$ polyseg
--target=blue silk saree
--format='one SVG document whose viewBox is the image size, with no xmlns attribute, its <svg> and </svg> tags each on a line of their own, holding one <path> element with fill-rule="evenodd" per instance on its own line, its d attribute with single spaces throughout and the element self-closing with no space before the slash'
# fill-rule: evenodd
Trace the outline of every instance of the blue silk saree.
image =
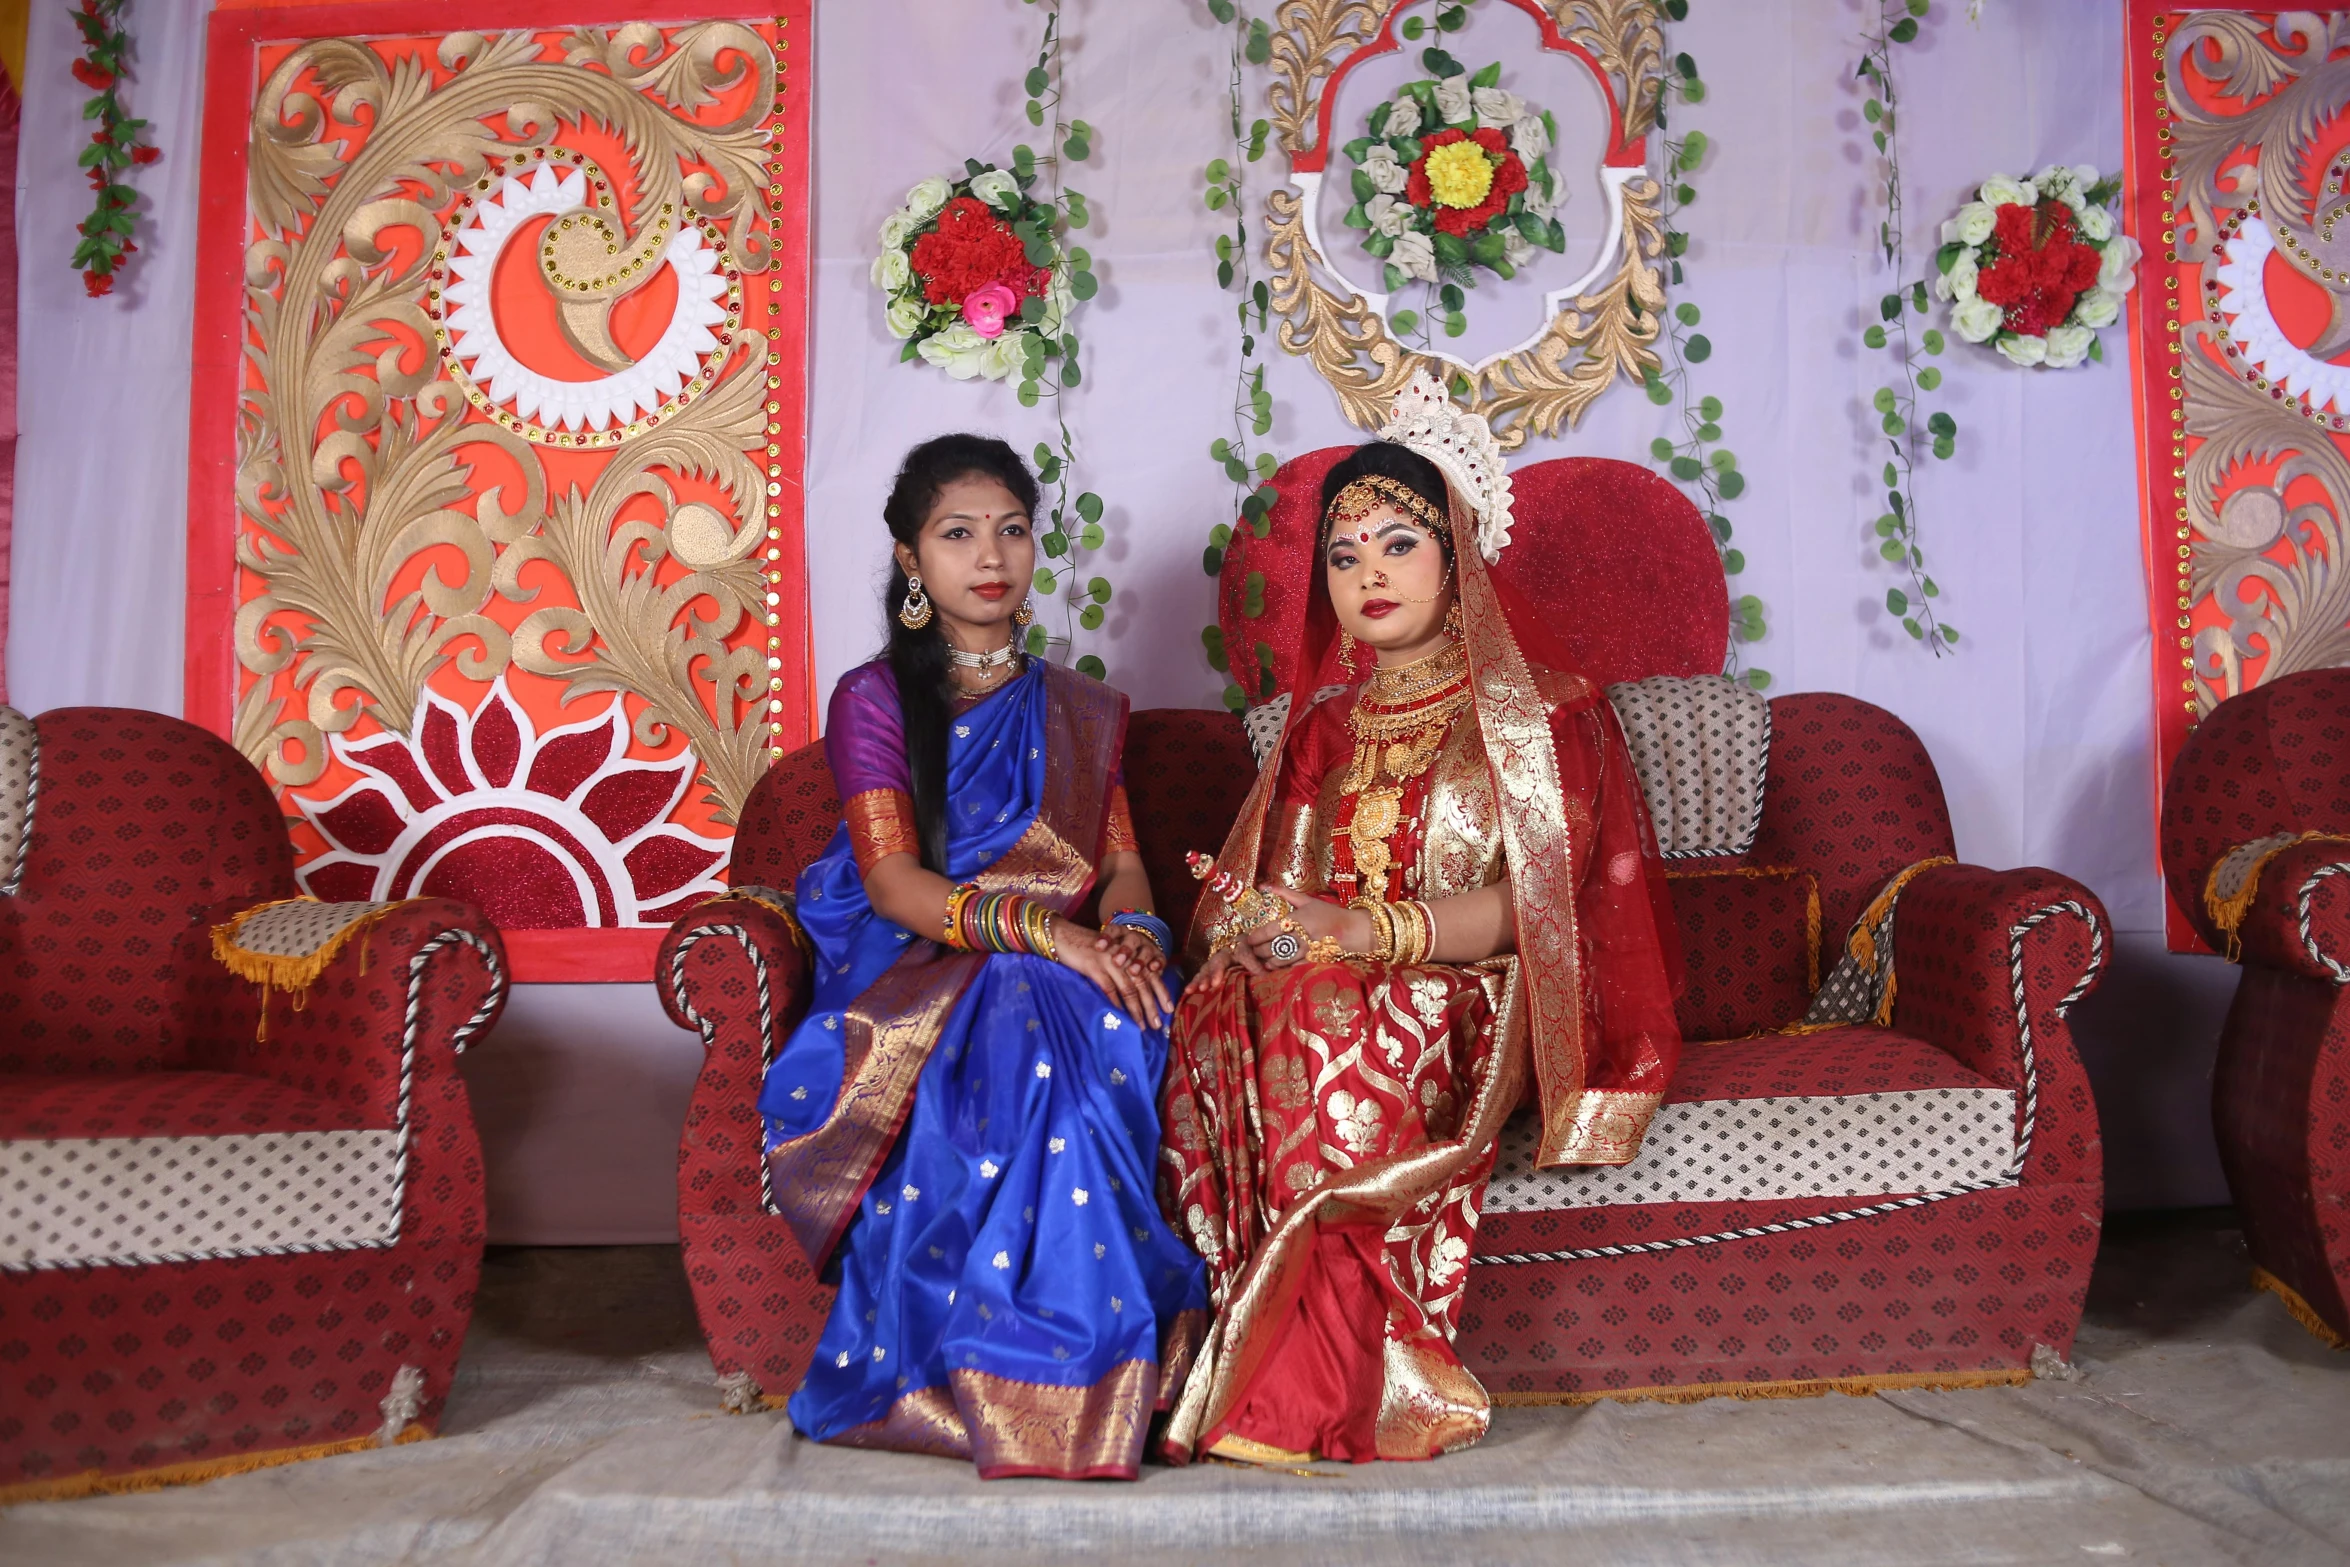
<svg viewBox="0 0 2350 1567">
<path fill-rule="evenodd" d="M 1153 1189 L 1165 1032 L 1142 1027 L 1083 976 L 1039 956 L 958 952 L 892 924 L 869 905 L 848 822 L 797 881 L 797 909 L 814 954 L 812 1008 L 772 1062 L 760 1100 L 776 1203 L 838 1295 L 788 1414 L 797 1430 L 822 1442 L 970 1458 L 983 1476 L 1134 1477 L 1151 1419 L 1179 1388 L 1205 1318 L 1201 1262 L 1160 1216 Z M 948 754 L 948 875 L 1076 911 L 1090 894 L 1125 726 L 1125 699 L 1083 675 L 1041 661 L 953 719 Z M 904 758 L 887 667 L 870 664 L 844 678 L 826 741 L 844 800 Z"/>
</svg>

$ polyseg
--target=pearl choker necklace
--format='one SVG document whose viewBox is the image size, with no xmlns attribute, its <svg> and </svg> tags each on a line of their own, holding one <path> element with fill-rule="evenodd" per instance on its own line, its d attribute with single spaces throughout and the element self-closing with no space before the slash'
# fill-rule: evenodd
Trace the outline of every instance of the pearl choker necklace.
<svg viewBox="0 0 2350 1567">
<path fill-rule="evenodd" d="M 1019 654 L 1011 642 L 1002 647 L 988 653 L 971 653 L 950 646 L 948 650 L 950 661 L 956 667 L 980 670 L 994 670 L 1010 665 Z"/>
</svg>

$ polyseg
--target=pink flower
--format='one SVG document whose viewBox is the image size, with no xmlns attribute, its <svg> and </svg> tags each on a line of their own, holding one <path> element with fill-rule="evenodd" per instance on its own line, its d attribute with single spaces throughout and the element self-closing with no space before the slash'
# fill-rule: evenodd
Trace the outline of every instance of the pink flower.
<svg viewBox="0 0 2350 1567">
<path fill-rule="evenodd" d="M 1000 336 L 1005 329 L 1007 318 L 1017 311 L 1020 302 L 1018 294 L 1007 285 L 998 282 L 984 285 L 967 295 L 962 306 L 963 318 L 980 337 L 991 340 Z"/>
</svg>

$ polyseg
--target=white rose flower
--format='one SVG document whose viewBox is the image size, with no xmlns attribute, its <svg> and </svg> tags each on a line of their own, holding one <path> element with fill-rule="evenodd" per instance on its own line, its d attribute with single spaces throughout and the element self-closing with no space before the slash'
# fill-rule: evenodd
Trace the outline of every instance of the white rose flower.
<svg viewBox="0 0 2350 1567">
<path fill-rule="evenodd" d="M 1435 85 L 1436 110 L 1445 125 L 1455 125 L 1471 120 L 1474 114 L 1472 92 L 1468 85 L 1466 76 L 1458 75 L 1441 80 Z"/>
<path fill-rule="evenodd" d="M 1511 123 L 1509 133 L 1512 150 L 1529 165 L 1546 154 L 1549 146 L 1549 129 L 1539 114 L 1525 113 Z"/>
<path fill-rule="evenodd" d="M 882 251 L 871 267 L 871 277 L 876 286 L 892 293 L 905 287 L 911 280 L 911 268 L 907 257 L 902 250 L 891 248 Z"/>
<path fill-rule="evenodd" d="M 1520 234 L 1514 227 L 1503 232 L 1504 258 L 1512 268 L 1524 268 L 1536 255 L 1535 247 Z"/>
<path fill-rule="evenodd" d="M 1977 245 L 1989 238 L 1996 226 L 1996 211 L 1987 202 L 1977 201 L 1962 206 L 1954 216 L 1943 224 L 1940 234 L 1944 242 Z"/>
<path fill-rule="evenodd" d="M 1414 135 L 1421 125 L 1421 110 L 1417 100 L 1406 92 L 1398 96 L 1393 102 L 1382 134 L 1391 137 L 1406 137 Z"/>
<path fill-rule="evenodd" d="M 1981 343 L 1990 338 L 2002 325 L 2004 313 L 2001 307 L 1978 296 L 1957 306 L 1952 313 L 1952 326 L 1961 338 L 1972 343 Z"/>
<path fill-rule="evenodd" d="M 2028 182 L 2022 182 L 2003 175 L 1994 175 L 1980 186 L 1979 197 L 1981 202 L 1994 208 L 2011 204 L 2034 205 L 2038 198 L 2037 189 Z"/>
<path fill-rule="evenodd" d="M 1551 172 L 1548 185 L 1531 180 L 1523 195 L 1524 209 L 1538 217 L 1549 219 L 1554 215 L 1559 199 L 1557 192 L 1558 176 Z"/>
<path fill-rule="evenodd" d="M 912 223 L 918 225 L 927 220 L 944 206 L 951 193 L 949 182 L 941 177 L 933 176 L 922 181 L 909 191 L 904 206 L 905 214 Z"/>
<path fill-rule="evenodd" d="M 1020 203 L 1020 192 L 1017 178 L 1007 170 L 989 169 L 973 177 L 971 184 L 971 194 L 1000 211 L 1010 211 Z"/>
<path fill-rule="evenodd" d="M 1947 301 L 1962 302 L 1976 297 L 1978 272 L 1978 264 L 1971 252 L 1961 252 L 1954 261 L 1949 271 L 1936 278 L 1934 289 L 1936 296 Z"/>
<path fill-rule="evenodd" d="M 1518 96 L 1498 88 L 1474 88 L 1471 95 L 1480 128 L 1507 128 L 1524 114 L 1524 102 Z"/>
<path fill-rule="evenodd" d="M 922 342 L 917 351 L 921 358 L 958 380 L 968 380 L 979 376 L 983 370 L 987 351 L 992 345 L 965 322 L 958 320 L 947 328 Z"/>
<path fill-rule="evenodd" d="M 1400 236 L 1412 226 L 1414 209 L 1406 203 L 1399 202 L 1393 195 L 1383 193 L 1373 197 L 1366 207 L 1366 217 L 1372 232 L 1390 237 Z"/>
<path fill-rule="evenodd" d="M 928 313 L 925 304 L 920 299 L 898 299 L 891 302 L 886 309 L 886 325 L 892 336 L 901 340 L 912 337 L 920 327 Z"/>
<path fill-rule="evenodd" d="M 1432 283 L 1438 281 L 1432 240 L 1426 235 L 1413 230 L 1397 236 L 1388 261 L 1409 277 Z"/>
<path fill-rule="evenodd" d="M 2119 294 L 2100 288 L 2092 288 L 2079 295 L 2074 308 L 2074 315 L 2081 325 L 2094 329 L 2110 325 L 2118 318 L 2121 302 Z"/>
<path fill-rule="evenodd" d="M 2045 167 L 2034 176 L 2032 182 L 2042 195 L 2054 196 L 2060 199 L 2068 199 L 2073 185 L 2073 172 L 2069 167 L 2059 164 L 2052 164 Z"/>
<path fill-rule="evenodd" d="M 2099 182 L 2099 171 L 2092 165 L 2083 164 L 2072 166 L 2069 173 L 2076 186 L 2085 193 Z"/>
<path fill-rule="evenodd" d="M 2110 210 L 2104 206 L 2090 205 L 2076 210 L 2077 225 L 2083 238 L 2093 243 L 2102 243 L 2112 238 L 2116 230 L 2115 220 Z"/>
<path fill-rule="evenodd" d="M 2001 337 L 1995 346 L 2001 354 L 2020 367 L 2035 367 L 2046 361 L 2049 356 L 2049 342 L 2043 338 L 2011 333 Z"/>
<path fill-rule="evenodd" d="M 904 210 L 894 212 L 883 221 L 879 233 L 880 244 L 886 249 L 902 248 L 916 226 L 914 221 Z"/>
<path fill-rule="evenodd" d="M 2141 254 L 2138 242 L 2129 236 L 2118 236 L 2106 244 L 2101 254 L 2100 272 L 2097 282 L 2098 287 L 2117 294 L 2128 292 L 2134 285 L 2134 267 Z"/>
<path fill-rule="evenodd" d="M 1008 329 L 987 346 L 981 356 L 980 375 L 985 379 L 1001 381 L 1015 376 L 1024 362 L 1024 333 Z"/>
<path fill-rule="evenodd" d="M 2047 333 L 2044 364 L 2050 368 L 2071 368 L 2085 361 L 2096 335 L 2089 327 L 2077 325 L 2059 325 Z"/>
<path fill-rule="evenodd" d="M 1365 152 L 1362 168 L 1376 190 L 1391 194 L 1403 191 L 1408 184 L 1409 172 L 1398 160 L 1393 150 L 1385 142 L 1374 142 Z"/>
</svg>

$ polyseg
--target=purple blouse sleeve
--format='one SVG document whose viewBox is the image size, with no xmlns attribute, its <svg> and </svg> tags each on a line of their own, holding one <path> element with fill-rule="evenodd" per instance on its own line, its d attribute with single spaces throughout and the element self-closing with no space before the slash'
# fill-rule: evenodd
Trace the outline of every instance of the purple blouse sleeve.
<svg viewBox="0 0 2350 1567">
<path fill-rule="evenodd" d="M 911 780 L 893 674 L 885 663 L 874 661 L 850 671 L 838 684 L 829 703 L 824 743 L 839 795 L 845 800 L 875 789 L 890 789 L 911 795 Z"/>
</svg>

